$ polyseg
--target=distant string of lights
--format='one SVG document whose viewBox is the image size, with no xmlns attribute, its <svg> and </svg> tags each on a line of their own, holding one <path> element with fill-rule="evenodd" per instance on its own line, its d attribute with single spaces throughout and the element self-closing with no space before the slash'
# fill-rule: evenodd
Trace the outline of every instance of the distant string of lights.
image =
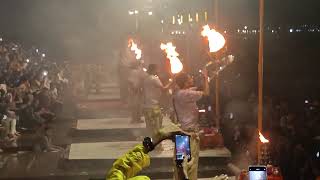
<svg viewBox="0 0 320 180">
<path fill-rule="evenodd" d="M 236 31 L 228 30 L 221 31 L 225 34 L 229 34 L 233 32 L 237 33 L 235 34 L 246 35 L 256 35 L 260 33 L 260 30 L 258 29 L 249 29 L 248 26 L 244 26 L 243 29 L 237 29 Z M 299 28 L 290 28 L 286 31 L 284 32 L 295 33 L 320 33 L 320 27 L 318 28 L 303 28 L 305 29 Z M 172 30 L 168 32 L 170 33 L 168 34 L 177 36 L 181 35 L 185 35 L 188 33 L 184 30 Z M 280 33 L 281 27 L 279 27 L 272 29 L 267 27 L 266 30 L 267 33 L 275 34 L 275 35 Z M 160 22 L 163 23 L 163 20 Z M 163 33 L 163 30 L 162 31 Z"/>
<path fill-rule="evenodd" d="M 187 13 L 186 15 L 180 14 L 172 16 L 172 19 L 171 24 L 176 25 L 174 24 L 181 25 L 184 23 L 188 22 L 190 23 L 195 22 L 197 23 L 201 21 L 202 19 L 203 21 L 203 22 L 207 23 L 208 21 L 208 14 L 205 10 L 205 12 L 198 13 L 200 12 L 192 13 Z M 201 18 L 202 17 L 204 18 Z M 186 19 L 188 20 L 185 20 Z"/>
<path fill-rule="evenodd" d="M 137 15 L 141 13 L 139 10 L 129 10 L 128 13 L 130 16 L 133 15 Z M 154 15 L 153 14 L 153 12 L 151 11 L 145 11 L 147 12 L 142 12 L 150 16 Z"/>
<path fill-rule="evenodd" d="M 208 21 L 208 14 L 207 10 L 202 12 L 186 13 L 180 13 L 176 15 L 171 16 L 171 21 L 169 17 L 169 19 L 161 19 L 160 22 L 162 25 L 165 24 L 169 24 L 176 25 L 180 26 L 184 24 L 205 23 L 209 22 Z M 301 26 L 290 27 L 286 29 L 288 30 L 281 30 L 281 27 L 275 27 L 271 28 L 270 26 L 266 27 L 265 32 L 273 34 L 277 34 L 281 32 L 296 33 L 320 33 L 320 26 L 312 25 L 299 25 Z M 254 35 L 260 33 L 260 29 L 250 28 L 247 25 L 242 28 L 240 28 L 236 29 L 235 33 L 240 34 L 252 34 Z M 155 14 L 151 11 L 145 11 L 141 12 L 138 10 L 133 9 L 135 10 L 129 10 L 128 13 L 130 15 L 136 15 L 136 16 L 142 13 L 148 15 L 148 16 L 152 16 Z M 187 31 L 181 30 L 169 30 L 169 34 L 174 35 L 185 35 Z M 223 31 L 226 35 L 227 33 L 228 32 L 234 32 L 234 30 L 227 29 Z M 162 27 L 161 31 L 164 32 L 164 27 Z"/>
</svg>

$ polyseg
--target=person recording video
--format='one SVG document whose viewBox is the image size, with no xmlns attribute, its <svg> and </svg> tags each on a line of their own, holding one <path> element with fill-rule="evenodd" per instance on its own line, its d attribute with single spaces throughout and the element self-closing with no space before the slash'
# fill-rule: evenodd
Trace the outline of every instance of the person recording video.
<svg viewBox="0 0 320 180">
<path fill-rule="evenodd" d="M 128 179 L 133 180 L 133 179 L 138 180 L 143 180 L 141 179 L 147 180 L 151 178 L 144 176 L 134 176 L 137 174 L 143 169 L 148 167 L 150 164 L 150 157 L 148 153 L 152 151 L 164 140 L 169 139 L 173 140 L 173 137 L 178 134 L 187 135 L 175 125 L 171 124 L 171 125 L 159 130 L 157 134 L 152 137 L 154 138 L 145 137 L 142 143 L 137 145 L 131 150 L 121 157 L 115 161 L 112 167 L 107 174 L 106 179 L 111 180 L 124 180 Z M 180 179 L 185 179 L 184 175 L 182 172 Z M 179 169 L 184 169 L 181 165 Z M 183 172 L 183 170 L 179 171 Z"/>
<path fill-rule="evenodd" d="M 190 140 L 191 152 L 191 156 L 193 160 L 192 168 L 187 169 L 190 176 L 190 180 L 196 180 L 197 178 L 198 163 L 199 157 L 200 145 L 200 139 L 198 135 L 199 129 L 199 121 L 198 108 L 196 103 L 200 98 L 209 94 L 209 90 L 207 70 L 205 69 L 203 70 L 204 76 L 204 87 L 203 91 L 197 91 L 194 85 L 193 78 L 189 75 L 185 73 L 181 73 L 177 75 L 175 79 L 178 89 L 174 94 L 173 101 L 176 114 L 178 122 L 181 124 L 181 128 L 182 130 L 191 134 Z M 176 179 L 179 174 L 179 169 L 175 168 L 174 175 Z"/>
<path fill-rule="evenodd" d="M 131 150 L 115 161 L 112 167 L 108 172 L 106 178 L 108 180 L 150 180 L 150 178 L 146 176 L 136 176 L 139 172 L 146 168 L 150 165 L 151 158 L 150 157 L 149 152 L 153 151 L 163 140 L 169 139 L 175 142 L 175 152 L 184 152 L 181 160 L 180 157 L 181 154 L 176 153 L 176 167 L 179 172 L 175 178 L 177 180 L 188 180 L 192 175 L 192 171 L 189 170 L 193 168 L 194 161 L 192 156 L 190 157 L 188 152 L 192 152 L 192 147 L 188 146 L 189 138 L 193 136 L 193 135 L 182 130 L 178 126 L 171 124 L 159 130 L 157 134 L 152 138 L 148 137 L 144 138 L 143 142 L 137 145 Z M 215 177 L 211 180 L 224 180 L 228 177 L 222 174 L 221 176 Z M 183 151 L 179 151 L 183 149 Z"/>
<path fill-rule="evenodd" d="M 167 90 L 172 86 L 172 83 L 168 83 L 167 85 L 163 85 L 158 75 L 159 73 L 159 69 L 157 65 L 155 64 L 150 64 L 148 68 L 146 77 L 145 78 L 143 83 L 144 99 L 144 115 L 146 123 L 146 127 L 148 132 L 148 135 L 154 135 L 162 127 L 163 113 L 160 106 L 160 102 L 162 93 Z"/>
</svg>

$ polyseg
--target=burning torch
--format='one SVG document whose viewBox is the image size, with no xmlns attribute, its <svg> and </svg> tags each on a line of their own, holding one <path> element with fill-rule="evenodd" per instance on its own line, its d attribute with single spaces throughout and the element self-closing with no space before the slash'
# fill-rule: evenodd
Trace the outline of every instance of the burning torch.
<svg viewBox="0 0 320 180">
<path fill-rule="evenodd" d="M 209 25 L 205 25 L 203 28 L 203 31 L 201 33 L 203 37 L 207 37 L 209 42 L 209 49 L 211 53 L 215 53 L 222 49 L 225 45 L 226 41 L 223 35 L 215 30 L 216 29 L 210 29 Z"/>
<path fill-rule="evenodd" d="M 172 74 L 176 74 L 180 73 L 183 69 L 183 65 L 179 58 L 178 59 L 179 53 L 176 52 L 176 47 L 171 43 L 173 42 L 169 42 L 166 44 L 161 43 L 161 44 L 160 48 L 165 51 L 168 59 L 169 59 L 171 68 L 171 72 Z"/>
<path fill-rule="evenodd" d="M 283 176 L 281 174 L 280 168 L 276 166 L 272 165 L 272 160 L 271 155 L 269 149 L 269 145 L 270 141 L 264 137 L 262 133 L 259 130 L 258 132 L 259 136 L 259 140 L 258 144 L 261 145 L 261 150 L 259 151 L 257 151 L 258 157 L 258 165 L 255 167 L 266 167 L 265 172 L 266 170 L 266 174 L 263 176 L 267 176 L 267 178 L 262 178 L 265 179 L 270 179 L 279 180 L 283 180 Z M 239 180 L 243 180 L 250 179 L 251 177 L 250 168 L 249 171 L 244 170 L 240 173 Z"/>
<path fill-rule="evenodd" d="M 262 133 L 259 130 L 259 138 L 260 142 L 258 142 L 258 144 L 262 144 L 260 151 L 258 153 L 258 162 L 259 164 L 268 165 L 270 162 L 270 155 L 269 151 L 268 144 L 270 141 L 264 137 Z"/>
<path fill-rule="evenodd" d="M 201 34 L 203 37 L 207 37 L 209 45 L 209 49 L 210 53 L 216 53 L 224 47 L 226 43 L 226 41 L 223 35 L 215 30 L 210 28 L 209 25 L 205 25 L 204 27 L 203 25 L 203 30 L 201 33 Z M 216 118 L 216 126 L 219 130 L 220 126 L 220 119 L 219 92 L 219 70 L 216 75 L 216 79 L 215 86 L 216 87 L 215 98 L 216 110 L 215 108 Z M 205 66 L 208 66 L 214 62 L 210 62 Z M 223 68 L 219 67 L 220 72 Z M 215 60 L 218 61 L 218 59 Z"/>
<path fill-rule="evenodd" d="M 136 56 L 136 60 L 140 60 L 142 56 L 142 50 L 138 48 L 137 42 L 136 44 L 131 38 L 129 41 L 128 48 L 129 46 L 130 50 L 134 52 Z"/>
</svg>

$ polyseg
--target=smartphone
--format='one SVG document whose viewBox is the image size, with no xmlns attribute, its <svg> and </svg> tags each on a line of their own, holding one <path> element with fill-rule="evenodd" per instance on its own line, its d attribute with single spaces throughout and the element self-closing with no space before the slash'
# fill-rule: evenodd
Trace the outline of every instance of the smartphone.
<svg viewBox="0 0 320 180">
<path fill-rule="evenodd" d="M 320 162 L 320 138 L 318 137 L 319 138 L 314 138 L 312 144 L 311 153 L 312 151 L 312 159 L 317 162 Z"/>
<path fill-rule="evenodd" d="M 176 157 L 176 161 L 178 165 L 181 165 L 184 159 L 184 156 L 187 156 L 189 162 L 191 159 L 191 153 L 190 140 L 190 136 L 186 135 L 175 135 L 175 143 Z"/>
<path fill-rule="evenodd" d="M 267 170 L 266 166 L 249 166 L 249 180 L 267 180 Z"/>
</svg>

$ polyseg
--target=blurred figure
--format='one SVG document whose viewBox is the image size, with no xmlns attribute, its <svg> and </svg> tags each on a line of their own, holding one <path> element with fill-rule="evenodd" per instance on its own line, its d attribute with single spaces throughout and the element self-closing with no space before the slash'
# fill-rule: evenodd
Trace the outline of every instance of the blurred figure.
<svg viewBox="0 0 320 180">
<path fill-rule="evenodd" d="M 130 50 L 126 44 L 125 48 L 126 47 L 121 53 L 120 55 L 119 72 L 120 91 L 121 100 L 127 103 L 128 99 L 128 81 L 130 65 L 134 60 L 134 58 Z"/>
<path fill-rule="evenodd" d="M 17 139 L 20 134 L 16 131 L 16 116 L 14 112 L 7 109 L 6 112 L 6 114 L 2 116 L 2 121 L 1 123 L 4 128 L 4 130 L 2 133 L 1 138 L 3 138 L 5 145 L 11 147 L 16 147 L 17 145 L 16 140 L 17 142 Z"/>
<path fill-rule="evenodd" d="M 146 127 L 149 135 L 154 135 L 162 127 L 162 123 L 163 115 L 160 106 L 160 100 L 162 92 L 168 90 L 172 84 L 171 82 L 164 86 L 158 76 L 158 68 L 156 64 L 150 64 L 147 71 L 148 74 L 144 81 L 143 87 L 144 93 L 144 115 L 146 123 Z"/>
<path fill-rule="evenodd" d="M 144 79 L 146 75 L 144 71 L 142 69 L 139 62 L 137 61 L 131 63 L 131 66 L 129 71 L 128 82 L 128 89 L 129 95 L 128 100 L 129 98 L 129 104 L 131 112 L 131 123 L 142 123 L 141 116 L 142 112 L 142 87 Z"/>
<path fill-rule="evenodd" d="M 34 147 L 33 147 L 35 152 L 53 152 L 62 151 L 63 149 L 62 147 L 54 145 L 52 143 L 53 129 L 51 127 L 47 126 L 42 126 L 37 130 L 36 135 L 35 142 Z"/>
</svg>

